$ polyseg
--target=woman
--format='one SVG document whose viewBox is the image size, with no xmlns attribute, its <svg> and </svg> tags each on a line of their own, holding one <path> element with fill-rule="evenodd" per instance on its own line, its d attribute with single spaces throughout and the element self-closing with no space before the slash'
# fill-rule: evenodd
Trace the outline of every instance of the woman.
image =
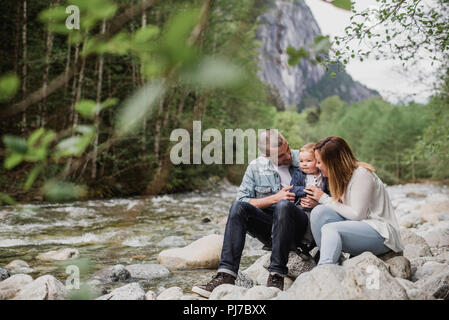
<svg viewBox="0 0 449 320">
<path fill-rule="evenodd" d="M 320 259 L 318 264 L 337 264 L 342 250 L 354 256 L 369 251 L 376 255 L 382 254 L 391 250 L 402 253 L 403 249 L 399 228 L 390 199 L 384 185 L 374 172 L 373 167 L 356 159 L 351 149 L 344 139 L 333 136 L 321 140 L 316 144 L 314 149 L 317 165 L 323 175 L 328 178 L 332 198 L 318 188 L 312 187 L 305 189 L 309 196 L 320 203 L 311 211 L 311 227 L 314 238 L 320 250 Z"/>
</svg>

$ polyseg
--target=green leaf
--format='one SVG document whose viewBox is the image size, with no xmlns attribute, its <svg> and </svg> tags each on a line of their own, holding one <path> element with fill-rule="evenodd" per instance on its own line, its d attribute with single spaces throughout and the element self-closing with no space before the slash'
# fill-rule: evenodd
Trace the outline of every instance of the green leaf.
<svg viewBox="0 0 449 320">
<path fill-rule="evenodd" d="M 79 113 L 84 117 L 90 119 L 94 118 L 96 115 L 98 107 L 96 102 L 92 100 L 82 100 L 75 105 L 75 110 Z"/>
<path fill-rule="evenodd" d="M 180 76 L 181 81 L 190 84 L 199 86 L 203 88 L 226 88 L 233 87 L 241 83 L 242 73 L 238 67 L 231 62 L 220 59 L 207 57 L 201 60 L 194 69 L 185 70 Z"/>
<path fill-rule="evenodd" d="M 343 9 L 349 11 L 351 10 L 351 0 L 334 0 L 336 1 L 332 1 L 331 4 L 338 8 Z"/>
<path fill-rule="evenodd" d="M 29 174 L 26 181 L 24 185 L 24 190 L 27 191 L 29 190 L 36 179 L 40 173 L 43 169 L 43 166 L 41 165 L 36 165 Z"/>
<path fill-rule="evenodd" d="M 28 147 L 27 143 L 23 138 L 15 136 L 7 135 L 3 136 L 3 141 L 8 150 L 19 154 L 26 154 L 28 149 Z"/>
<path fill-rule="evenodd" d="M 16 205 L 16 202 L 12 197 L 5 193 L 0 193 L 0 205 L 2 205 L 2 203 L 5 203 L 13 206 Z"/>
<path fill-rule="evenodd" d="M 125 100 L 124 105 L 119 112 L 117 120 L 117 134 L 120 136 L 128 134 L 137 128 L 142 123 L 142 119 L 154 110 L 155 102 L 161 98 L 165 92 L 165 85 L 160 82 L 153 82 L 142 87 L 129 98 Z"/>
<path fill-rule="evenodd" d="M 13 168 L 22 162 L 24 158 L 24 155 L 16 153 L 13 153 L 7 157 L 4 162 L 4 167 L 9 170 Z"/>
<path fill-rule="evenodd" d="M 19 87 L 20 81 L 18 77 L 14 74 L 8 74 L 0 78 L 0 102 L 6 101 L 11 99 L 15 94 L 17 91 Z"/>
<path fill-rule="evenodd" d="M 28 137 L 27 142 L 28 146 L 32 146 L 35 145 L 35 144 L 45 132 L 45 130 L 44 128 L 40 128 L 33 131 L 33 133 Z"/>
</svg>

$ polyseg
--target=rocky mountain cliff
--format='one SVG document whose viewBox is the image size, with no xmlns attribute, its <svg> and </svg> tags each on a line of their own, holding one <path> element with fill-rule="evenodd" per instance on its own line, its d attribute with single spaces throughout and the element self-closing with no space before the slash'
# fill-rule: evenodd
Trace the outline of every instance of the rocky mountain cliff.
<svg viewBox="0 0 449 320">
<path fill-rule="evenodd" d="M 256 37 L 261 43 L 259 61 L 261 69 L 259 75 L 263 81 L 272 87 L 272 95 L 276 97 L 278 109 L 285 109 L 291 105 L 297 106 L 298 111 L 317 104 L 328 96 L 337 95 L 343 100 L 350 103 L 374 96 L 380 96 L 378 92 L 370 89 L 358 82 L 353 80 L 346 72 L 337 72 L 337 77 L 333 78 L 329 75 L 333 70 L 326 72 L 324 67 L 320 65 L 315 65 L 304 59 L 295 68 L 288 65 L 288 55 L 286 51 L 287 47 L 291 46 L 295 48 L 306 47 L 314 41 L 316 36 L 322 33 L 310 9 L 303 0 L 272 0 L 267 2 L 268 10 L 258 19 L 261 24 L 257 31 Z"/>
</svg>

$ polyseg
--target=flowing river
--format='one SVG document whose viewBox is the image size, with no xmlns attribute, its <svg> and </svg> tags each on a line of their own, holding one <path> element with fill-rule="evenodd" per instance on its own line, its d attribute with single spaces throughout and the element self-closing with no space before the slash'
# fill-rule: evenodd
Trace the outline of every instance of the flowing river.
<svg viewBox="0 0 449 320">
<path fill-rule="evenodd" d="M 236 195 L 237 186 L 223 185 L 212 191 L 191 192 L 143 198 L 139 197 L 122 199 L 96 200 L 57 204 L 26 204 L 19 209 L 7 206 L 0 207 L 0 266 L 4 266 L 16 259 L 24 260 L 34 269 L 33 278 L 46 274 L 51 274 L 63 282 L 67 276 L 64 265 L 57 262 L 46 262 L 34 259 L 37 255 L 47 251 L 70 247 L 78 249 L 82 258 L 88 260 L 89 268 L 81 273 L 81 281 L 86 281 L 97 271 L 105 267 L 120 264 L 157 263 L 157 256 L 161 251 L 170 247 L 184 246 L 195 240 L 212 233 L 223 234 L 229 208 Z M 408 184 L 387 187 L 399 220 L 404 216 L 417 210 L 428 203 L 449 200 L 449 188 L 443 185 L 431 184 Z M 158 292 L 172 286 L 179 286 L 187 293 L 193 285 L 205 283 L 215 274 L 215 270 L 202 270 L 173 270 L 168 277 L 140 283 L 144 289 Z M 267 251 L 261 250 L 262 245 L 256 240 L 248 236 L 241 264 L 242 271 Z M 160 241 L 176 235 L 176 241 L 166 244 Z"/>
</svg>

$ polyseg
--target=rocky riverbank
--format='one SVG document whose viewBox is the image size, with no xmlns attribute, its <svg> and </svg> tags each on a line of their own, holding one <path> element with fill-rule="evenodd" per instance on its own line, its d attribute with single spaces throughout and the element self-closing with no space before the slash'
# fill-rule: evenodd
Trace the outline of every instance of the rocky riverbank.
<svg viewBox="0 0 449 320">
<path fill-rule="evenodd" d="M 401 299 L 449 299 L 449 192 L 446 187 L 416 184 L 388 187 L 401 227 L 401 234 L 405 247 L 403 255 L 377 257 L 368 252 L 353 258 L 342 261 L 341 265 L 315 266 L 314 260 L 304 260 L 293 252 L 289 256 L 289 274 L 285 281 L 285 291 L 265 287 L 270 253 L 261 250 L 261 243 L 248 236 L 243 258 L 253 257 L 257 260 L 241 270 L 235 285 L 223 285 L 214 290 L 210 299 L 257 299 Z M 161 249 L 157 255 L 157 263 L 116 264 L 98 270 L 80 283 L 80 289 L 69 290 L 71 286 L 76 285 L 72 278 L 58 279 L 52 274 L 41 275 L 33 279 L 34 270 L 26 261 L 15 259 L 0 267 L 0 299 L 27 299 L 44 300 L 77 298 L 107 300 L 174 300 L 198 300 L 203 299 L 175 283 L 167 287 L 159 287 L 155 290 L 145 290 L 145 284 L 170 278 L 173 273 L 195 272 L 201 285 L 205 280 L 204 273 L 212 274 L 219 261 L 225 221 L 222 216 L 208 218 L 207 224 L 216 225 L 221 232 L 205 235 L 193 241 L 186 241 L 184 237 L 168 234 L 156 244 Z M 57 263 L 64 260 L 69 266 L 71 261 L 77 261 L 84 256 L 77 248 L 62 248 L 37 253 L 33 262 Z"/>
</svg>

